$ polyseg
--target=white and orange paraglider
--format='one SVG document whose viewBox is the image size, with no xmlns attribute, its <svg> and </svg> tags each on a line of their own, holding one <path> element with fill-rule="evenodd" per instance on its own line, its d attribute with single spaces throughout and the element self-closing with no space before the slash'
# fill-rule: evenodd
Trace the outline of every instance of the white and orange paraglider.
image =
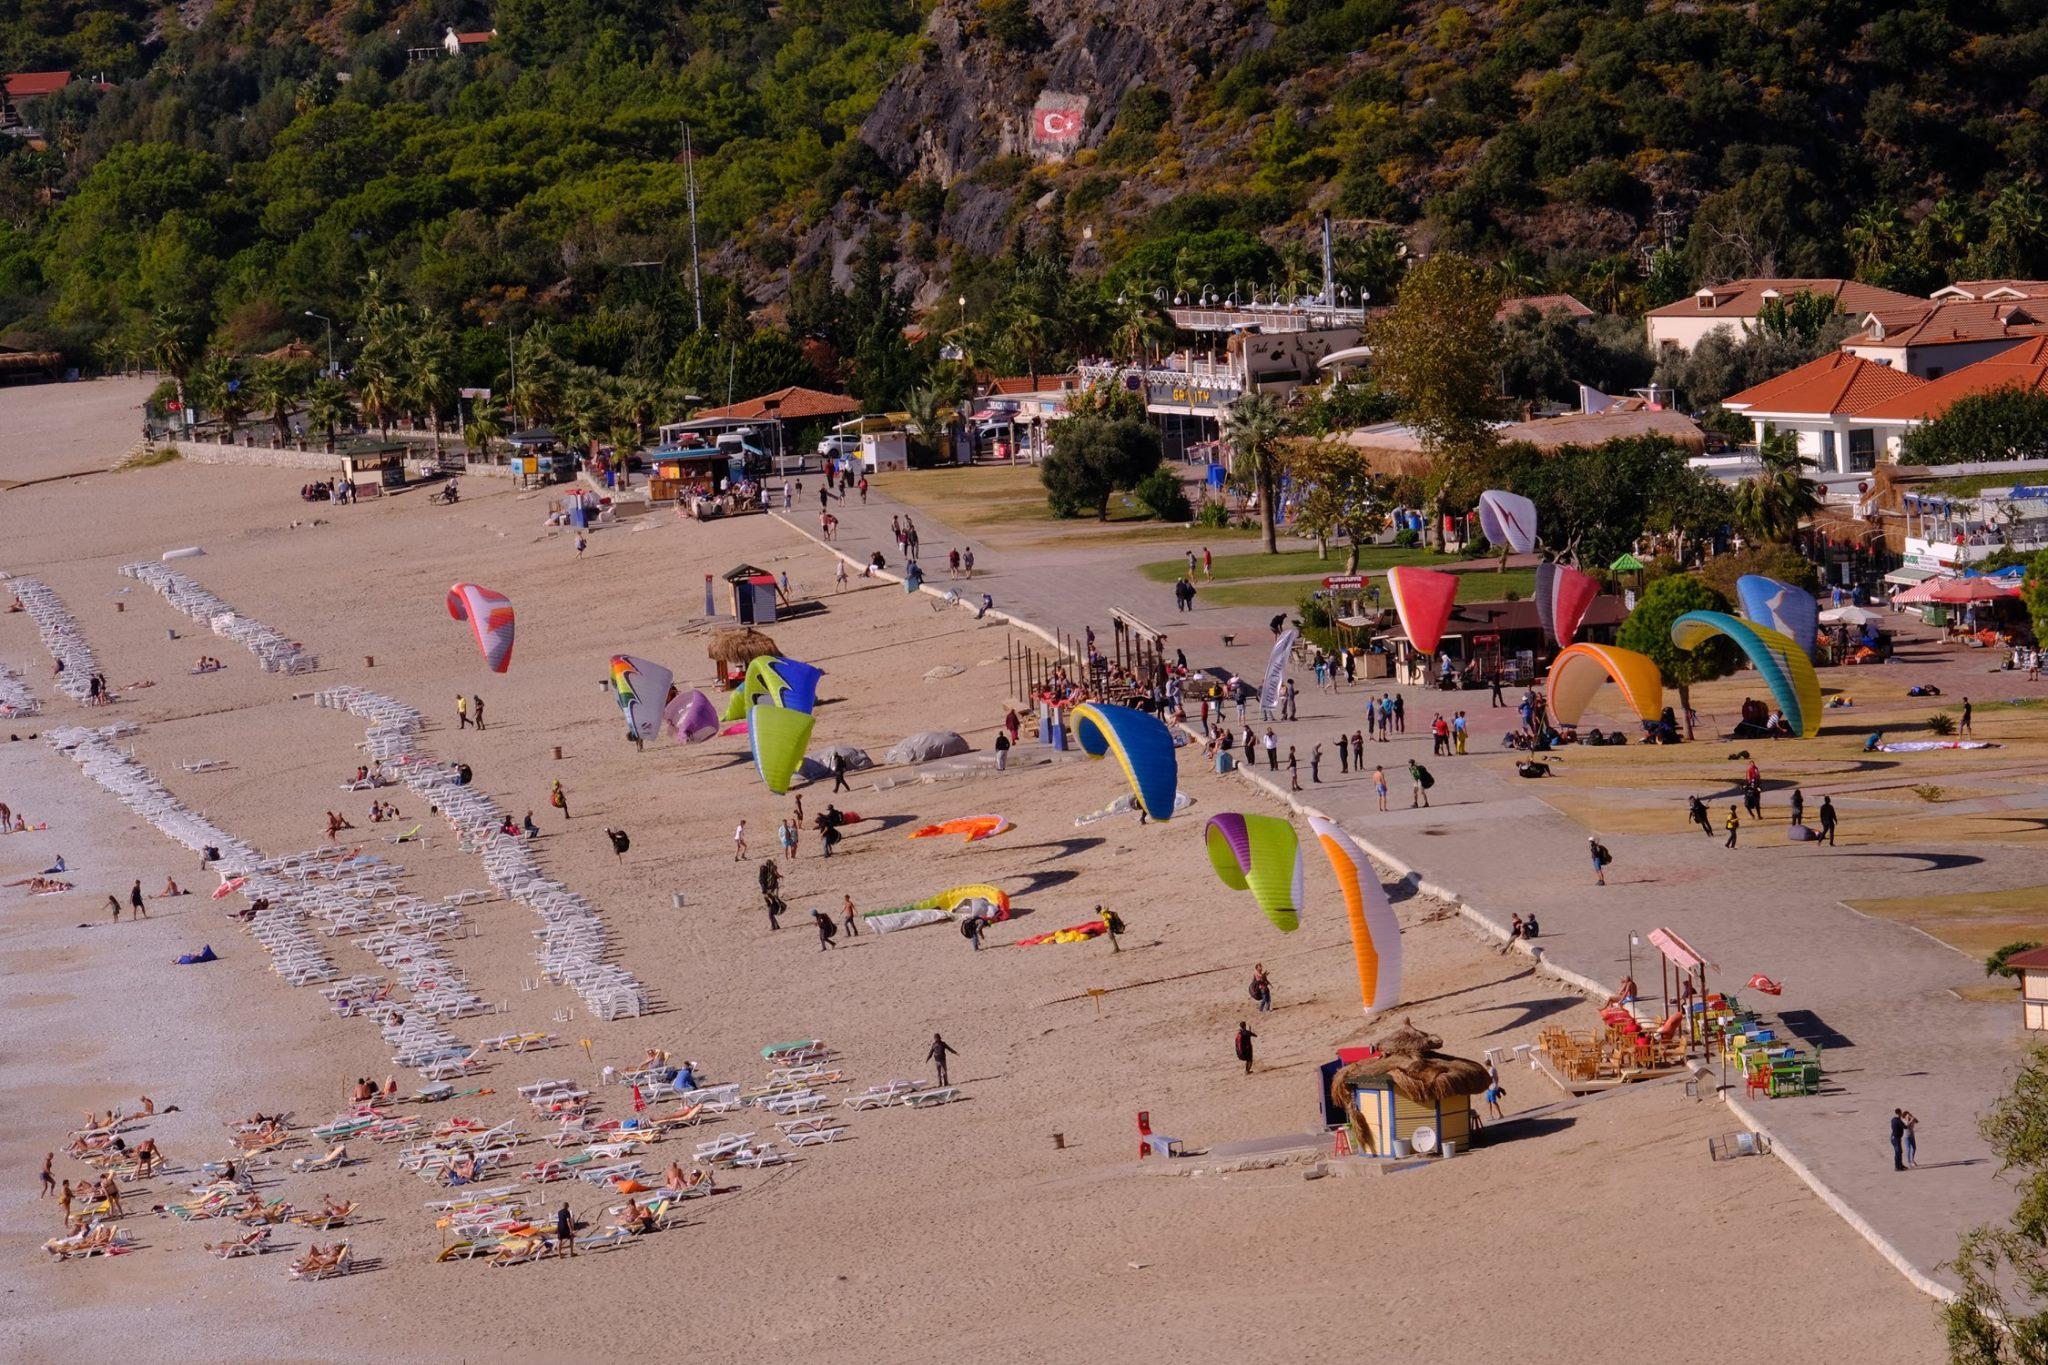
<svg viewBox="0 0 2048 1365">
<path fill-rule="evenodd" d="M 452 586 L 445 599 L 450 618 L 471 623 L 477 644 L 491 671 L 503 674 L 508 669 L 514 642 L 515 616 L 510 600 L 498 592 L 469 583 L 457 583 Z"/>
<path fill-rule="evenodd" d="M 1411 566 L 1396 566 L 1388 571 L 1388 582 L 1402 629 L 1415 649 L 1424 653 L 1434 653 L 1456 600 L 1458 580 L 1454 574 Z"/>
<path fill-rule="evenodd" d="M 1388 1010 L 1399 1002 L 1403 961 L 1400 926 L 1385 891 L 1364 851 L 1333 821 L 1310 814 L 1308 821 L 1332 868 L 1345 901 L 1353 942 L 1355 959 L 1364 1010 L 1369 1015 Z"/>
<path fill-rule="evenodd" d="M 1537 515 L 1534 503 L 1528 498 L 1502 490 L 1486 490 L 1480 496 L 1478 510 L 1482 532 L 1491 544 L 1508 546 L 1514 553 L 1525 554 L 1533 552 L 1537 543 Z"/>
</svg>

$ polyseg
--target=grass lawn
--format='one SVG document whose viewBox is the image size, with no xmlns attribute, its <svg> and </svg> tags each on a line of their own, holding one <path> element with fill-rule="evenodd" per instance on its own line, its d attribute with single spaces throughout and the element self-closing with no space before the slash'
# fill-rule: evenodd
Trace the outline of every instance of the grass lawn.
<svg viewBox="0 0 2048 1365">
<path fill-rule="evenodd" d="M 1214 558 L 1213 573 L 1216 582 L 1295 575 L 1321 576 L 1344 573 L 1345 552 L 1335 548 L 1328 557 L 1319 558 L 1313 549 L 1293 550 L 1271 555 L 1261 552 L 1218 555 Z M 1439 557 L 1422 548 L 1373 547 L 1360 551 L 1360 572 L 1379 570 L 1396 565 L 1420 563 Z M 1151 582 L 1171 584 L 1187 569 L 1184 558 L 1158 561 L 1140 566 L 1140 572 Z"/>
<path fill-rule="evenodd" d="M 1296 606 L 1304 593 L 1316 585 L 1313 579 L 1298 579 L 1290 581 L 1260 581 L 1220 583 L 1202 586 L 1198 601 L 1211 606 Z M 1511 570 L 1505 573 L 1469 573 L 1459 575 L 1458 602 L 1501 601 L 1510 589 L 1527 598 L 1533 591 L 1533 570 Z"/>
<path fill-rule="evenodd" d="M 2048 894 L 2048 886 L 2006 890 L 1852 901 L 1846 903 L 1862 913 L 1911 925 L 1973 956 L 1984 957 L 2000 946 L 2020 939 L 2044 939 L 2040 908 Z M 2016 984 L 2007 988 L 2016 992 Z"/>
<path fill-rule="evenodd" d="M 1242 530 L 1204 530 L 1153 521 L 1147 511 L 1126 493 L 1112 495 L 1107 523 L 1088 517 L 1061 520 L 1051 512 L 1036 466 L 952 466 L 934 469 L 894 472 L 872 476 L 873 488 L 964 532 L 976 532 L 997 543 L 1051 543 L 1079 539 L 1155 540 L 1185 543 L 1198 534 L 1207 542 L 1240 544 L 1253 539 L 1257 532 Z M 1160 581 L 1171 583 L 1173 574 Z"/>
</svg>

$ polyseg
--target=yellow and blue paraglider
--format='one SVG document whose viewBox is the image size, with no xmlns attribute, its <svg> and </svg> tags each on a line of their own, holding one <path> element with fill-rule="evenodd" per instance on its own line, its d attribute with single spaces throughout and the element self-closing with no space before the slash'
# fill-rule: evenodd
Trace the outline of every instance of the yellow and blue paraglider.
<svg viewBox="0 0 2048 1365">
<path fill-rule="evenodd" d="M 765 654 L 751 661 L 742 681 L 729 698 L 723 717 L 727 722 L 744 719 L 753 706 L 764 703 L 805 712 L 814 711 L 818 684 L 824 671 L 809 663 Z"/>
<path fill-rule="evenodd" d="M 1312 815 L 1308 820 L 1334 871 L 1346 903 L 1364 1011 L 1368 1014 L 1389 1009 L 1399 1002 L 1403 961 L 1400 927 L 1384 888 L 1363 851 L 1335 822 Z"/>
<path fill-rule="evenodd" d="M 1796 641 L 1786 634 L 1718 612 L 1693 610 L 1678 617 L 1671 625 L 1671 637 L 1677 648 L 1689 650 L 1715 635 L 1725 636 L 1736 644 L 1763 678 L 1790 730 L 1802 737 L 1812 737 L 1819 732 L 1822 710 L 1821 689 L 1813 665 Z"/>
<path fill-rule="evenodd" d="M 1155 716 L 1127 707 L 1102 703 L 1084 703 L 1074 707 L 1071 716 L 1077 743 L 1090 758 L 1113 754 L 1124 771 L 1138 805 L 1151 820 L 1166 821 L 1173 815 L 1177 785 L 1177 768 L 1172 737 L 1164 723 Z"/>
<path fill-rule="evenodd" d="M 1298 837 L 1289 821 L 1269 816 L 1227 812 L 1211 817 L 1205 828 L 1206 849 L 1218 877 L 1233 890 L 1250 890 L 1256 902 L 1276 928 L 1289 933 L 1298 928 L 1303 891 L 1303 870 Z"/>
</svg>

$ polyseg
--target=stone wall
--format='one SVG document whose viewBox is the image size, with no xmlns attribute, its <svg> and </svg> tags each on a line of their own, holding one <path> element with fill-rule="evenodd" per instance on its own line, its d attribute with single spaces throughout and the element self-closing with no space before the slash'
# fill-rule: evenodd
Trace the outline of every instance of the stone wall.
<svg viewBox="0 0 2048 1365">
<path fill-rule="evenodd" d="M 269 467 L 314 470 L 326 475 L 337 476 L 341 473 L 341 457 L 318 449 L 302 450 L 264 446 L 223 445 L 204 442 L 173 441 L 183 459 L 197 463 L 246 467 Z"/>
</svg>

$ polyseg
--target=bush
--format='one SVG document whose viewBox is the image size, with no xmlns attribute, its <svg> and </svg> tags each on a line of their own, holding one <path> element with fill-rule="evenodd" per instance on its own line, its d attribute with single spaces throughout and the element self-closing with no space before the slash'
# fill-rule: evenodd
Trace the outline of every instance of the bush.
<svg viewBox="0 0 2048 1365">
<path fill-rule="evenodd" d="M 1181 522 L 1189 521 L 1192 516 L 1192 507 L 1180 480 L 1174 470 L 1161 466 L 1142 478 L 1132 489 L 1133 496 L 1157 518 L 1164 521 Z"/>
<path fill-rule="evenodd" d="M 1226 504 L 1220 500 L 1204 497 L 1192 520 L 1196 526 L 1211 529 L 1221 529 L 1230 526 L 1230 516 Z"/>
<path fill-rule="evenodd" d="M 1956 725 L 1955 719 L 1946 713 L 1937 713 L 1928 717 L 1927 723 L 1929 728 L 1935 735 L 1944 737 L 1952 735 L 1955 731 Z"/>
<path fill-rule="evenodd" d="M 1988 956 L 1985 962 L 1986 976 L 2012 977 L 2017 973 L 2006 965 L 2008 959 L 2019 954 L 2041 947 L 2041 943 L 2033 940 L 2022 940 L 2003 945 Z"/>
<path fill-rule="evenodd" d="M 1393 543 L 1396 548 L 1412 548 L 1419 544 L 1419 534 L 1411 528 L 1404 527 L 1396 532 Z"/>
<path fill-rule="evenodd" d="M 1044 31 L 1031 11 L 1027 0 L 982 0 L 978 8 L 987 33 L 1000 44 L 1016 49 L 1027 49 L 1038 44 L 1044 36 Z"/>
</svg>

